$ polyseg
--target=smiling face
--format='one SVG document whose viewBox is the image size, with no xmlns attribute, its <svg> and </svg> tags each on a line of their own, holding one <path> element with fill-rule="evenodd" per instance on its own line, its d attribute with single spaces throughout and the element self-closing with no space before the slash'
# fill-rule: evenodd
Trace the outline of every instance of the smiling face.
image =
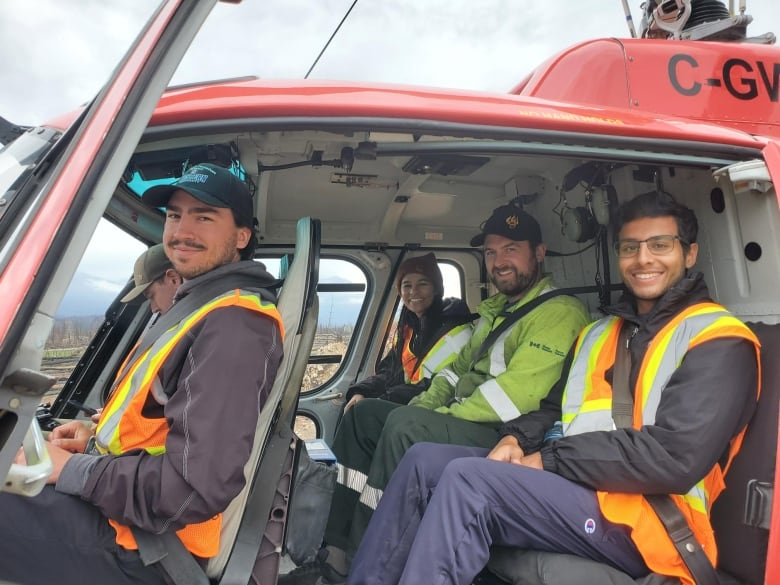
<svg viewBox="0 0 780 585">
<path fill-rule="evenodd" d="M 487 272 L 491 281 L 499 291 L 505 294 L 511 303 L 521 299 L 529 289 L 535 285 L 541 278 L 541 265 L 546 249 L 541 243 L 534 248 L 529 241 L 517 241 L 495 234 L 490 234 L 485 237 L 484 248 L 484 254 Z"/>
<path fill-rule="evenodd" d="M 211 206 L 198 200 L 182 190 L 176 190 L 170 198 L 166 207 L 166 218 L 163 237 L 166 254 L 181 277 L 186 280 L 205 273 L 221 265 L 239 260 L 239 249 L 243 249 L 248 243 L 252 231 L 248 228 L 237 227 L 230 209 Z"/>
<path fill-rule="evenodd" d="M 407 273 L 402 279 L 400 283 L 400 293 L 403 304 L 407 309 L 415 314 L 418 318 L 422 318 L 425 313 L 432 304 L 434 299 L 435 293 L 434 286 L 431 280 L 423 274 L 415 273 Z"/>
<path fill-rule="evenodd" d="M 695 243 L 691 243 L 687 254 L 679 240 L 675 240 L 673 249 L 667 255 L 655 255 L 650 251 L 645 243 L 641 244 L 635 257 L 619 258 L 619 268 L 623 282 L 637 299 L 637 309 L 639 313 L 648 313 L 664 294 L 685 275 L 686 270 L 694 266 L 699 246 Z M 679 236 L 677 223 L 674 217 L 670 216 L 646 217 L 625 223 L 620 231 L 619 241 L 628 240 L 642 241 L 654 236 L 665 235 Z"/>
</svg>

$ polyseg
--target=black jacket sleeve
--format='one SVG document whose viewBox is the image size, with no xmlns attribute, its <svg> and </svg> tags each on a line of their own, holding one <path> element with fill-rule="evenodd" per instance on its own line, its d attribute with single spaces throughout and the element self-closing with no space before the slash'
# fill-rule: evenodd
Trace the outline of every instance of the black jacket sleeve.
<svg viewBox="0 0 780 585">
<path fill-rule="evenodd" d="M 544 469 L 598 490 L 628 493 L 685 493 L 719 461 L 726 451 L 730 439 L 746 425 L 755 408 L 757 397 L 758 368 L 755 349 L 749 341 L 736 338 L 710 340 L 689 351 L 665 387 L 657 410 L 655 423 L 638 429 L 619 429 L 607 432 L 592 432 L 561 438 L 543 446 L 541 450 Z"/>
<path fill-rule="evenodd" d="M 427 389 L 430 385 L 432 379 L 424 378 L 419 383 L 413 384 L 400 384 L 387 388 L 386 392 L 379 397 L 398 404 L 407 404 L 411 399 Z"/>
<path fill-rule="evenodd" d="M 348 401 L 356 394 L 360 394 L 367 398 L 380 398 L 386 392 L 389 387 L 404 382 L 402 366 L 398 355 L 394 347 L 380 362 L 377 367 L 375 374 L 364 379 L 349 387 L 346 396 L 346 401 Z"/>
<path fill-rule="evenodd" d="M 552 388 L 547 396 L 541 400 L 539 409 L 522 415 L 503 424 L 499 431 L 501 436 L 511 435 L 515 437 L 526 455 L 538 452 L 542 446 L 544 435 L 555 423 L 561 419 L 561 408 L 563 393 L 573 359 L 573 345 L 563 363 L 561 376 Z"/>
</svg>

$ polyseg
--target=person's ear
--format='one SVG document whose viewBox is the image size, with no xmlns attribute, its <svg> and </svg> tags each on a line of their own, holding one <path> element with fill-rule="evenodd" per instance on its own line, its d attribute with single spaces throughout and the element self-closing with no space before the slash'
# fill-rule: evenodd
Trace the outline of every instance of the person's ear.
<svg viewBox="0 0 780 585">
<path fill-rule="evenodd" d="M 698 243 L 690 243 L 688 252 L 684 256 L 686 270 L 692 268 L 695 264 L 697 259 L 698 251 Z"/>
<path fill-rule="evenodd" d="M 252 232 L 251 228 L 245 227 L 241 227 L 243 228 L 238 228 L 237 247 L 238 250 L 243 250 L 248 244 L 250 240 Z"/>
<path fill-rule="evenodd" d="M 180 275 L 173 269 L 167 269 L 165 274 L 165 278 L 170 282 L 177 287 L 181 285 L 183 281 Z"/>
<path fill-rule="evenodd" d="M 535 255 L 537 263 L 542 263 L 544 259 L 546 252 L 546 244 L 542 243 L 538 243 L 535 249 Z"/>
</svg>

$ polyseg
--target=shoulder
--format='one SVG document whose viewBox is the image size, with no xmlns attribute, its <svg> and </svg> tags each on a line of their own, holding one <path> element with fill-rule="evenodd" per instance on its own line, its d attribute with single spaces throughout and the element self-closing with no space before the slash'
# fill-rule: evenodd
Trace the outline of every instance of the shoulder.
<svg viewBox="0 0 780 585">
<path fill-rule="evenodd" d="M 561 294 L 544 302 L 533 312 L 539 317 L 561 319 L 580 323 L 583 326 L 592 321 L 588 311 L 584 304 L 577 298 L 571 295 Z"/>
<path fill-rule="evenodd" d="M 280 318 L 275 309 L 263 312 L 245 306 L 235 305 L 215 308 L 203 318 L 203 326 L 212 329 L 219 329 L 233 334 L 237 332 L 249 330 L 264 332 L 271 328 L 280 329 Z"/>
</svg>

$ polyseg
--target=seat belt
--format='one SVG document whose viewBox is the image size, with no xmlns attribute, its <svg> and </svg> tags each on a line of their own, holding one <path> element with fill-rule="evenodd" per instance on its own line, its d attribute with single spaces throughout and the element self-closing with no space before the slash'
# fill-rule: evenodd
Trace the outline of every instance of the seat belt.
<svg viewBox="0 0 780 585">
<path fill-rule="evenodd" d="M 234 274 L 204 284 L 195 288 L 172 305 L 170 309 L 156 320 L 152 326 L 148 328 L 128 358 L 124 361 L 125 366 L 115 379 L 119 381 L 123 378 L 137 357 L 144 354 L 164 332 L 181 321 L 185 317 L 209 301 L 230 290 L 239 289 L 248 289 L 258 293 L 267 300 L 276 301 L 270 293 L 262 294 L 266 289 L 258 286 L 258 279 L 245 274 Z M 268 284 L 268 289 L 275 288 L 281 285 L 281 281 L 274 281 Z"/>
<path fill-rule="evenodd" d="M 696 585 L 722 585 L 714 567 L 705 553 L 701 545 L 695 537 L 685 517 L 669 495 L 661 494 L 645 494 L 644 496 L 664 526 L 681 558 L 693 577 Z M 632 426 L 633 410 L 633 393 L 630 386 L 631 356 L 629 343 L 636 331 L 636 327 L 624 320 L 619 334 L 613 371 L 612 389 L 613 399 L 613 419 L 617 428 L 628 428 Z"/>
<path fill-rule="evenodd" d="M 506 315 L 504 321 L 497 327 L 490 332 L 479 347 L 471 361 L 469 370 L 473 369 L 475 364 L 488 352 L 499 336 L 511 327 L 524 316 L 543 303 L 551 298 L 564 294 L 569 294 L 568 289 L 555 289 L 537 297 L 519 308 L 513 312 Z"/>
<path fill-rule="evenodd" d="M 209 585 L 210 581 L 205 572 L 174 532 L 156 534 L 132 525 L 130 528 L 138 546 L 139 555 L 144 565 L 148 566 L 158 563 L 164 570 L 170 580 L 176 585 Z"/>
</svg>

